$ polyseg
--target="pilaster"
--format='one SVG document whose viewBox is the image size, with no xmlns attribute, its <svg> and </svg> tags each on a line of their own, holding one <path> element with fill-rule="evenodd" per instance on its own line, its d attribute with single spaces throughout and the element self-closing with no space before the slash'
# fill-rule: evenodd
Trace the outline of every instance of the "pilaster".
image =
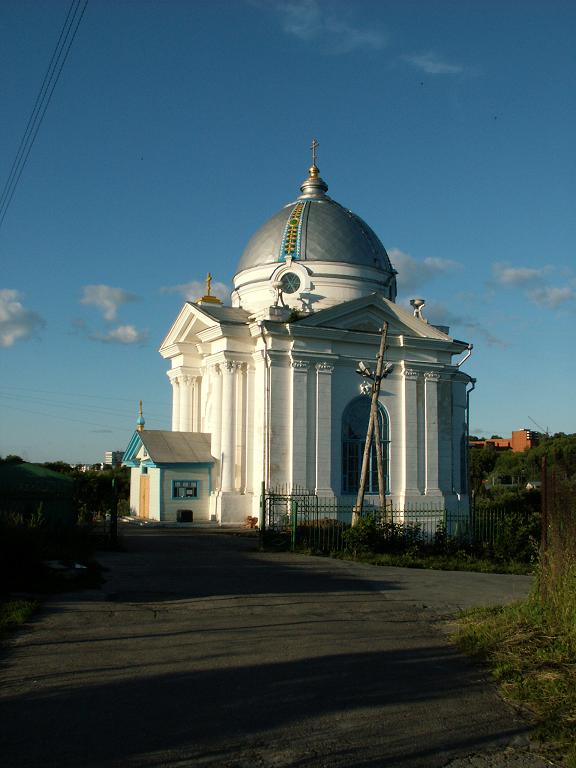
<svg viewBox="0 0 576 768">
<path fill-rule="evenodd" d="M 316 476 L 315 493 L 320 496 L 333 496 L 333 491 L 331 484 L 332 436 L 332 426 L 331 422 L 332 410 L 332 374 L 335 366 L 330 363 L 324 361 L 316 363 L 316 458 L 315 462 Z"/>
<path fill-rule="evenodd" d="M 435 371 L 424 372 L 425 390 L 425 489 L 426 495 L 440 495 L 439 478 L 439 450 L 440 446 L 439 437 L 438 406 L 438 384 L 440 377 L 439 373 Z"/>
<path fill-rule="evenodd" d="M 308 389 L 308 362 L 304 360 L 295 359 L 291 360 L 292 375 L 292 424 L 291 435 L 292 439 L 291 452 L 291 481 L 292 487 L 306 488 L 307 476 L 307 417 L 308 407 L 307 403 Z"/>
<path fill-rule="evenodd" d="M 418 429 L 418 400 L 417 391 L 419 371 L 411 368 L 404 368 L 402 372 L 404 377 L 402 394 L 403 398 L 403 449 L 402 453 L 403 471 L 403 494 L 408 495 L 420 494 L 419 482 Z"/>
</svg>

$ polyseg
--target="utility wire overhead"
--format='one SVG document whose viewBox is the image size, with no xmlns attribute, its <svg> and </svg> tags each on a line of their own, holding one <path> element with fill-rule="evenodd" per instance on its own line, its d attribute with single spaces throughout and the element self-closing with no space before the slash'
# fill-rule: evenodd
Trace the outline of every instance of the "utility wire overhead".
<svg viewBox="0 0 576 768">
<path fill-rule="evenodd" d="M 0 229 L 10 205 L 39 130 L 51 100 L 87 6 L 89 0 L 72 0 L 57 42 L 53 52 L 47 69 L 15 157 L 0 197 Z"/>
</svg>

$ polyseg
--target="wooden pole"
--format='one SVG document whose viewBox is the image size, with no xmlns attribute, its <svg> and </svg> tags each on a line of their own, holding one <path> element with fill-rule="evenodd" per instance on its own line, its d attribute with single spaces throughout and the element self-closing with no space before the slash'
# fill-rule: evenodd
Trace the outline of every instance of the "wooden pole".
<svg viewBox="0 0 576 768">
<path fill-rule="evenodd" d="M 374 426 L 378 413 L 378 403 L 380 390 L 380 386 L 384 364 L 384 354 L 386 346 L 386 340 L 388 328 L 388 322 L 384 321 L 379 350 L 376 362 L 376 368 L 372 390 L 372 397 L 370 415 L 364 449 L 360 481 L 355 508 L 354 507 L 352 518 L 352 525 L 356 525 L 362 513 L 369 467 L 369 462 L 371 446 L 374 430 Z M 379 487 L 380 485 L 380 470 L 379 472 Z"/>
</svg>

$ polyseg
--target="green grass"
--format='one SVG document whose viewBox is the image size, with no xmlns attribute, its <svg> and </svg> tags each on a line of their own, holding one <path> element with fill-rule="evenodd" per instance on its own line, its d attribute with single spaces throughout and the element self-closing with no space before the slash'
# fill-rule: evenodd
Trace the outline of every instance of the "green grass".
<svg viewBox="0 0 576 768">
<path fill-rule="evenodd" d="M 475 609 L 465 612 L 459 621 L 459 629 L 454 639 L 462 650 L 488 664 L 504 698 L 528 714 L 534 725 L 534 734 L 551 757 L 564 758 L 567 768 L 576 768 L 576 647 L 575 636 L 576 616 L 572 615 L 567 623 L 558 620 L 558 616 L 542 606 L 536 594 L 527 601 L 506 607 Z"/>
<path fill-rule="evenodd" d="M 376 554 L 362 551 L 354 553 L 344 552 L 333 553 L 334 558 L 352 560 L 380 566 L 394 566 L 427 569 L 465 571 L 471 571 L 489 573 L 524 574 L 531 574 L 534 569 L 532 565 L 519 562 L 497 562 L 488 559 L 475 557 L 466 553 L 450 555 L 440 555 L 416 553 Z"/>
<path fill-rule="evenodd" d="M 35 600 L 11 600 L 6 602 L 0 603 L 0 638 L 3 637 L 26 622 L 39 605 Z"/>
</svg>

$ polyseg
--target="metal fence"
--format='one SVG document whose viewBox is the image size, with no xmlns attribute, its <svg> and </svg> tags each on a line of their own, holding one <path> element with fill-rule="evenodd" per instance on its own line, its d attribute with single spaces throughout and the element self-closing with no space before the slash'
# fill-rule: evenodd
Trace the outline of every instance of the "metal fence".
<svg viewBox="0 0 576 768">
<path fill-rule="evenodd" d="M 514 525 L 514 518 L 504 509 L 450 511 L 443 508 L 434 509 L 414 507 L 399 509 L 389 504 L 384 511 L 376 507 L 367 507 L 362 515 L 374 519 L 377 532 L 388 545 L 400 547 L 455 544 L 493 547 L 508 533 L 510 525 Z M 268 541 L 278 546 L 303 547 L 322 552 L 335 552 L 343 550 L 346 544 L 344 534 L 351 527 L 354 503 L 348 499 L 330 498 L 321 498 L 305 491 L 290 492 L 267 492 L 263 498 L 264 523 Z"/>
</svg>

